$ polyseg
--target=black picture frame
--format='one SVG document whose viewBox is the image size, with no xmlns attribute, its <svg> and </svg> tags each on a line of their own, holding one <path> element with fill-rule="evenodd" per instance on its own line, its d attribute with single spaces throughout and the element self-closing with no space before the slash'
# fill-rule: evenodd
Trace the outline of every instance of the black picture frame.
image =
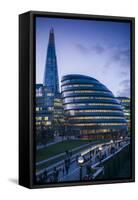
<svg viewBox="0 0 138 200">
<path fill-rule="evenodd" d="M 55 187 L 87 185 L 100 184 L 116 183 L 133 182 L 135 181 L 135 17 L 122 17 L 93 15 L 81 14 L 66 13 L 44 12 L 34 11 L 30 11 L 19 15 L 19 184 L 28 188 L 36 188 Z M 76 182 L 60 183 L 40 185 L 35 184 L 34 175 L 35 165 L 34 167 L 35 153 L 34 137 L 35 129 L 34 120 L 35 100 L 35 64 L 35 16 L 43 16 L 53 18 L 75 19 L 100 20 L 130 22 L 131 26 L 131 99 L 132 97 L 131 105 L 131 109 L 132 113 L 131 117 L 132 127 L 131 151 L 132 159 L 132 174 L 130 179 L 110 180 L 101 180 L 89 182 Z"/>
</svg>

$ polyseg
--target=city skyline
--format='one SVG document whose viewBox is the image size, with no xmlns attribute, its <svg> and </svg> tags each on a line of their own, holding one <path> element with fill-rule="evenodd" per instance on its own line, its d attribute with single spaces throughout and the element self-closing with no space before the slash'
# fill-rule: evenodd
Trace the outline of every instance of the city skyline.
<svg viewBox="0 0 138 200">
<path fill-rule="evenodd" d="M 43 77 L 46 59 L 48 39 L 51 27 L 54 27 L 57 58 L 57 63 L 59 71 L 59 81 L 63 75 L 70 74 L 78 74 L 87 75 L 97 79 L 97 80 L 101 81 L 113 92 L 115 96 L 130 96 L 130 27 L 129 23 L 112 22 L 102 21 L 97 21 L 62 19 L 49 18 L 37 17 L 36 20 L 36 83 L 43 83 Z"/>
</svg>

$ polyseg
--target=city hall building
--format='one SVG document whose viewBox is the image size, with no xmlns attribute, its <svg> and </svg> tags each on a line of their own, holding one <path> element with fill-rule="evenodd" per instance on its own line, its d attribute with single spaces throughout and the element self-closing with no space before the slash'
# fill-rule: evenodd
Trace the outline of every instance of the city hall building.
<svg viewBox="0 0 138 200">
<path fill-rule="evenodd" d="M 114 96 L 111 91 L 109 91 L 107 87 L 92 77 L 75 74 L 70 74 L 72 75 L 67 75 L 62 77 L 61 84 L 62 97 L 64 112 L 65 117 L 66 127 L 69 133 L 81 138 L 86 139 L 92 138 L 97 139 L 104 139 L 117 138 L 127 133 L 127 123 L 121 106 L 117 99 Z"/>
</svg>

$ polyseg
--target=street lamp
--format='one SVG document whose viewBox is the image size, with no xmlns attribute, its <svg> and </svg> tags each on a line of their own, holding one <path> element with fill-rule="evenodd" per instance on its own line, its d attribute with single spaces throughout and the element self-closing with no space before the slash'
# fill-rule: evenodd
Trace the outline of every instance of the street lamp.
<svg viewBox="0 0 138 200">
<path fill-rule="evenodd" d="M 100 158 L 100 164 L 101 162 L 102 156 L 101 152 L 102 154 L 103 147 L 101 145 L 99 148 L 100 156 L 99 154 Z"/>
<path fill-rule="evenodd" d="M 100 153 L 103 149 L 103 147 L 101 145 L 99 148 Z"/>
<path fill-rule="evenodd" d="M 123 136 L 121 136 L 120 139 L 121 140 L 120 145 L 122 145 L 123 141 Z"/>
<path fill-rule="evenodd" d="M 115 153 L 115 152 L 117 149 L 117 142 L 113 140 L 110 141 L 111 147 L 110 149 L 111 153 Z"/>
<path fill-rule="evenodd" d="M 77 161 L 80 167 L 80 180 L 82 180 L 82 169 L 84 162 L 84 157 L 83 156 L 79 156 Z"/>
<path fill-rule="evenodd" d="M 112 145 L 114 143 L 112 139 L 110 142 Z"/>
</svg>

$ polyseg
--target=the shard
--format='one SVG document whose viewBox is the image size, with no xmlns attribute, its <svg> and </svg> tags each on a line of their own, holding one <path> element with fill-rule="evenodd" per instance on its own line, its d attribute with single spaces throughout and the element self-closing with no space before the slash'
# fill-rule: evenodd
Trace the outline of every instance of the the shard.
<svg viewBox="0 0 138 200">
<path fill-rule="evenodd" d="M 47 87 L 49 91 L 50 92 L 55 96 L 59 94 L 59 80 L 58 75 L 57 60 L 56 56 L 55 43 L 54 30 L 55 29 L 51 28 L 49 36 L 49 41 L 48 43 L 47 54 L 45 68 L 44 76 L 43 85 Z"/>
</svg>

